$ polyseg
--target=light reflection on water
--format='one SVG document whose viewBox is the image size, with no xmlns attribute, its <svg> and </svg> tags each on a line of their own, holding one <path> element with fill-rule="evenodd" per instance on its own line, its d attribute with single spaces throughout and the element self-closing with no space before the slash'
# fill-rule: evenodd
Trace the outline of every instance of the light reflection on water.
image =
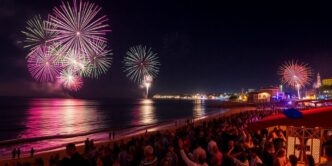
<svg viewBox="0 0 332 166">
<path fill-rule="evenodd" d="M 22 131 L 19 135 L 20 138 L 27 138 L 44 136 L 55 135 L 71 134 L 85 132 L 90 131 L 97 128 L 103 126 L 93 126 L 90 124 L 103 118 L 99 114 L 96 109 L 98 103 L 92 101 L 73 99 L 39 99 L 35 100 L 31 100 L 29 109 L 27 111 L 27 119 L 23 122 L 27 130 Z"/>
<path fill-rule="evenodd" d="M 193 111 L 193 117 L 201 117 L 206 115 L 205 110 L 205 100 L 194 100 Z"/>
<path fill-rule="evenodd" d="M 203 100 L 193 101 L 155 101 L 150 99 L 134 100 L 93 100 L 71 99 L 30 99 L 26 100 L 18 101 L 7 100 L 9 101 L 0 100 L 0 106 L 1 114 L 4 119 L 0 124 L 0 142 L 4 140 L 43 137 L 51 136 L 56 137 L 60 135 L 78 135 L 74 137 L 50 139 L 28 142 L 7 146 L 0 146 L 0 153 L 8 157 L 14 147 L 21 147 L 22 152 L 28 152 L 32 146 L 37 150 L 44 150 L 47 148 L 63 147 L 67 142 L 78 142 L 83 141 L 87 137 L 99 140 L 103 140 L 108 139 L 108 133 L 94 133 L 92 131 L 109 131 L 115 128 L 120 128 L 134 126 L 148 125 L 171 120 L 192 117 L 198 118 L 206 115 L 210 112 L 215 112 L 216 110 L 210 108 L 206 108 L 206 104 Z M 80 135 L 83 133 L 93 133 L 88 135 Z M 8 102 L 13 102 L 8 105 Z M 1 154 L 0 158 L 4 157 Z"/>
<path fill-rule="evenodd" d="M 138 104 L 137 108 L 134 108 L 135 112 L 138 112 L 138 121 L 134 122 L 135 125 L 143 125 L 152 124 L 157 122 L 157 119 L 155 113 L 155 109 L 153 100 L 149 99 L 144 99 L 139 101 L 139 106 Z"/>
</svg>

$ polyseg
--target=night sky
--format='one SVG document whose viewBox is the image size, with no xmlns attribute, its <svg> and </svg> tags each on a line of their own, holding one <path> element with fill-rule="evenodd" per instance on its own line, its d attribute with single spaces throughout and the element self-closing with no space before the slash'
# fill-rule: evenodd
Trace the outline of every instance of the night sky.
<svg viewBox="0 0 332 166">
<path fill-rule="evenodd" d="M 123 57 L 130 46 L 141 44 L 152 48 L 159 55 L 161 64 L 160 72 L 152 87 L 152 93 L 169 94 L 177 94 L 201 92 L 206 93 L 235 92 L 250 88 L 259 88 L 263 86 L 278 85 L 280 81 L 277 72 L 279 67 L 284 61 L 295 59 L 310 65 L 315 73 L 320 72 L 322 77 L 332 77 L 332 12 L 330 4 L 316 3 L 269 1 L 254 2 L 228 1 L 219 2 L 215 1 L 147 0 L 95 0 L 94 2 L 103 8 L 102 12 L 108 15 L 112 32 L 107 35 L 109 42 L 114 54 L 112 67 L 107 74 L 98 79 L 86 79 L 83 88 L 77 93 L 68 92 L 52 85 L 40 84 L 33 80 L 26 68 L 25 57 L 28 52 L 18 41 L 23 40 L 23 36 L 20 31 L 24 29 L 27 20 L 40 13 L 45 18 L 52 8 L 60 4 L 61 0 L 0 0 L 0 92 L 0 96 L 27 96 L 50 97 L 72 96 L 85 98 L 100 97 L 139 97 L 144 91 L 128 80 L 123 72 Z"/>
</svg>

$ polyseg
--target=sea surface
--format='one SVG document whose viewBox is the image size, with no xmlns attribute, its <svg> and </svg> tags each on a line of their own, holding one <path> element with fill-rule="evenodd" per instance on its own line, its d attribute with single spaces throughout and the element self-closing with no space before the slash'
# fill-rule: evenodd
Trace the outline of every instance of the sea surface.
<svg viewBox="0 0 332 166">
<path fill-rule="evenodd" d="M 163 100 L 141 99 L 134 100 L 124 99 L 100 99 L 96 100 L 76 99 L 44 98 L 26 98 L 2 97 L 0 100 L 0 158 L 8 158 L 13 148 L 20 147 L 21 151 L 25 154 L 33 147 L 37 152 L 64 147 L 67 142 L 80 142 L 84 140 L 88 137 L 98 141 L 108 139 L 108 133 L 114 129 L 117 132 L 127 130 L 133 132 L 145 126 L 150 126 L 173 121 L 177 119 L 194 118 L 199 118 L 210 114 L 227 111 L 223 109 L 207 107 L 210 101 L 174 100 Z"/>
</svg>

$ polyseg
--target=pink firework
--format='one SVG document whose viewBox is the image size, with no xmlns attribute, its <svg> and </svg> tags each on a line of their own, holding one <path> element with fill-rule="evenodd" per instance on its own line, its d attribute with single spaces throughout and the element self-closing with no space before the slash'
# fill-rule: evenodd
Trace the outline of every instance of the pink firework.
<svg viewBox="0 0 332 166">
<path fill-rule="evenodd" d="M 72 91 L 78 91 L 83 85 L 83 81 L 81 77 L 77 74 L 71 70 L 63 70 L 60 75 L 59 80 L 59 81 L 63 86 L 65 88 Z"/>
<path fill-rule="evenodd" d="M 285 63 L 280 67 L 280 72 L 279 74 L 281 75 L 282 79 L 281 79 L 283 83 L 295 88 L 299 88 L 303 87 L 308 84 L 310 83 L 312 73 L 310 68 L 305 64 L 300 64 L 296 61 L 289 61 Z"/>
<path fill-rule="evenodd" d="M 64 2 L 58 7 L 53 8 L 53 13 L 49 17 L 49 23 L 55 28 L 50 28 L 49 31 L 59 34 L 50 41 L 58 42 L 62 44 L 62 51 L 66 52 L 73 49 L 77 52 L 83 52 L 89 49 L 93 49 L 97 50 L 102 49 L 95 45 L 90 41 L 97 41 L 106 42 L 107 40 L 105 36 L 107 32 L 110 32 L 108 23 L 107 25 L 108 18 L 104 15 L 99 16 L 101 8 L 93 3 L 89 2 L 83 2 L 83 0 L 78 1 L 74 0 L 72 4 Z"/>
<path fill-rule="evenodd" d="M 298 99 L 301 99 L 301 96 L 300 89 L 306 85 L 310 83 L 312 73 L 310 68 L 305 64 L 298 64 L 298 62 L 296 61 L 289 61 L 285 63 L 280 67 L 280 74 L 282 78 L 282 82 L 285 84 L 287 84 L 297 90 L 298 95 Z"/>
<path fill-rule="evenodd" d="M 61 70 L 62 70 L 62 65 L 58 62 L 58 58 L 50 53 L 49 48 L 44 45 L 40 45 L 42 46 L 36 47 L 36 48 L 28 58 L 27 60 L 27 64 L 28 70 L 35 79 L 41 82 L 51 82 L 55 80 L 59 75 Z"/>
</svg>

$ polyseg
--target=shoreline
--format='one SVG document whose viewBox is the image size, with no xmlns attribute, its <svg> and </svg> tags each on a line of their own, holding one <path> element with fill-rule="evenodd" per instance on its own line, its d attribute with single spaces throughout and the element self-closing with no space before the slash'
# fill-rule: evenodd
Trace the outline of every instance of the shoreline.
<svg viewBox="0 0 332 166">
<path fill-rule="evenodd" d="M 180 128 L 185 125 L 187 120 L 191 120 L 196 123 L 198 123 L 219 117 L 229 116 L 236 113 L 248 111 L 257 110 L 257 107 L 237 107 L 239 108 L 234 108 L 224 109 L 228 111 L 221 112 L 217 112 L 206 115 L 205 116 L 193 119 L 194 118 L 182 118 L 167 122 L 162 122 L 155 124 L 148 125 L 143 128 L 134 128 L 121 130 L 119 133 L 115 134 L 115 139 L 109 140 L 111 139 L 105 140 L 95 140 L 95 146 L 98 147 L 120 141 L 127 141 L 133 137 L 138 137 L 144 135 L 147 130 L 149 134 L 158 131 L 162 132 L 167 130 L 170 131 Z M 10 156 L 5 158 L 0 158 L 0 165 L 4 165 L 5 163 L 14 164 L 18 161 L 22 163 L 27 162 L 32 162 L 36 158 L 43 158 L 46 165 L 48 165 L 48 160 L 44 160 L 49 158 L 53 155 L 58 154 L 62 157 L 66 156 L 65 150 L 65 146 L 61 146 L 63 147 L 54 148 L 47 150 L 40 151 L 36 151 L 34 156 L 32 159 L 29 155 L 29 153 L 25 153 L 25 155 L 21 155 L 21 159 L 11 159 Z M 69 143 L 75 143 L 79 152 L 83 152 L 85 139 L 75 142 L 66 142 Z"/>
</svg>

